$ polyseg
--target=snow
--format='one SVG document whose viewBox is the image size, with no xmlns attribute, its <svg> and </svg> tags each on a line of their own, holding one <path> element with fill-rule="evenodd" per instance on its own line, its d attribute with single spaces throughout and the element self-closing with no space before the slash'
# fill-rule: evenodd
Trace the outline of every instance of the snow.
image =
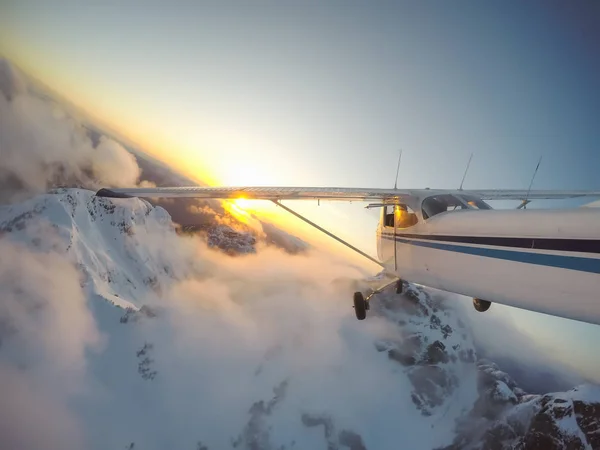
<svg viewBox="0 0 600 450">
<path fill-rule="evenodd" d="M 495 393 L 498 398 L 507 401 L 516 401 L 517 399 L 516 395 L 513 392 L 507 385 L 507 384 L 502 381 L 498 380 L 496 383 Z"/>
<path fill-rule="evenodd" d="M 590 403 L 600 403 L 600 386 L 596 385 L 586 384 L 578 386 L 571 390 L 563 393 L 558 393 L 552 394 L 557 398 L 574 401 L 578 400 L 583 401 Z"/>
<path fill-rule="evenodd" d="M 587 438 L 580 428 L 577 422 L 575 414 L 570 414 L 556 421 L 558 427 L 562 433 L 568 436 L 573 436 L 579 438 L 579 439 L 583 445 L 582 450 L 595 450 L 587 442 Z M 572 402 L 568 402 L 563 406 L 573 408 Z"/>
<path fill-rule="evenodd" d="M 37 279 L 46 280 L 46 286 L 71 286 L 70 292 L 51 294 L 50 287 L 36 294 L 46 306 L 39 311 L 51 311 L 57 322 L 45 320 L 42 327 L 27 314 L 21 314 L 15 336 L 5 336 L 10 354 L 32 355 L 24 366 L 0 352 L 0 378 L 7 366 L 19 373 L 23 384 L 45 390 L 50 401 L 36 416 L 24 413 L 14 420 L 29 424 L 27 430 L 11 429 L 13 442 L 22 442 L 34 429 L 49 447 L 103 449 L 133 447 L 148 450 L 166 448 L 196 449 L 199 441 L 210 449 L 235 448 L 342 448 L 347 439 L 360 440 L 368 449 L 396 449 L 400 441 L 406 448 L 427 450 L 452 443 L 456 419 L 469 412 L 478 397 L 477 384 L 478 371 L 474 360 L 463 359 L 473 348 L 472 338 L 454 311 L 436 302 L 423 287 L 408 285 L 403 302 L 390 290 L 377 298 L 368 321 L 356 322 L 349 300 L 356 285 L 332 281 L 360 275 L 348 266 L 308 255 L 292 256 L 271 248 L 233 258 L 211 249 L 195 238 L 178 236 L 165 210 L 136 199 L 98 199 L 90 191 L 70 189 L 34 198 L 18 205 L 0 208 L 1 245 L 5 252 L 18 252 Z M 50 421 L 53 411 L 63 411 L 60 439 L 37 424 L 40 415 Z M 11 279 L 0 271 L 10 292 L 28 292 L 25 287 L 36 290 L 40 281 L 28 285 L 25 277 Z M 501 377 L 497 383 L 498 394 L 508 399 L 515 395 Z M 415 359 L 408 366 L 390 357 L 393 350 Z M 599 392 L 580 391 L 568 395 L 594 396 Z M 0 320 L 10 320 L 4 310 L 0 308 Z"/>
</svg>

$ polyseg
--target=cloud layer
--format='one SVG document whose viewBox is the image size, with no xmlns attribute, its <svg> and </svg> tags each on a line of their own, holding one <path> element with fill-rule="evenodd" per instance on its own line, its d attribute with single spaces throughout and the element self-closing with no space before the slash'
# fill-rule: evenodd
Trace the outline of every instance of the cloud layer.
<svg viewBox="0 0 600 450">
<path fill-rule="evenodd" d="M 0 59 L 0 172 L 0 201 L 6 201 L 17 194 L 21 197 L 46 191 L 50 187 L 58 185 L 82 186 L 93 188 L 103 185 L 123 187 L 135 185 L 140 175 L 140 170 L 134 157 L 118 143 L 102 135 L 99 144 L 94 146 L 85 127 L 72 118 L 58 105 L 40 97 L 27 88 L 27 81 L 7 61 Z"/>
<path fill-rule="evenodd" d="M 38 204 L 44 213 L 19 223 L 0 240 L 0 298 L 0 322 L 4 333 L 0 350 L 0 395 L 9 407 L 0 418 L 0 448 L 126 448 L 132 441 L 137 449 L 194 448 L 199 440 L 214 448 L 222 448 L 249 432 L 249 411 L 255 402 L 272 399 L 276 386 L 289 385 L 286 395 L 294 399 L 277 414 L 294 430 L 291 435 L 303 434 L 301 412 L 342 412 L 339 425 L 349 427 L 362 422 L 365 411 L 373 415 L 382 407 L 382 395 L 400 391 L 397 376 L 389 370 L 389 362 L 373 349 L 372 339 L 397 333 L 396 328 L 376 319 L 365 326 L 355 321 L 349 301 L 358 272 L 319 253 L 292 256 L 271 246 L 257 254 L 232 258 L 211 250 L 195 238 L 177 237 L 160 208 L 146 214 L 143 201 L 138 201 L 120 217 L 86 195 L 66 200 L 69 206 L 82 201 L 73 211 L 77 226 L 70 227 L 53 198 Z M 111 297 L 140 306 L 149 304 L 153 313 L 129 313 L 106 302 Z M 137 226 L 127 232 L 106 222 L 132 216 Z M 415 411 L 408 398 L 396 405 L 397 413 Z M 94 257 L 94 262 L 77 271 L 77 263 Z M 130 283 L 117 281 L 120 270 L 125 270 Z M 92 223 L 86 211 L 100 210 Z M 374 381 L 382 390 L 374 394 L 369 388 Z M 46 222 L 49 217 L 57 218 L 58 228 Z M 347 397 L 348 388 L 354 391 L 350 402 Z"/>
<path fill-rule="evenodd" d="M 268 246 L 257 253 L 233 258 L 208 248 L 196 238 L 178 236 L 163 208 L 152 208 L 140 199 L 106 201 L 81 190 L 39 197 L 25 204 L 0 208 L 0 229 L 7 231 L 0 239 L 0 335 L 0 396 L 10 406 L 0 418 L 0 447 L 84 449 L 127 448 L 198 448 L 198 441 L 210 448 L 226 448 L 239 441 L 238 448 L 276 448 L 296 442 L 299 449 L 323 446 L 323 433 L 306 426 L 307 422 L 360 435 L 373 448 L 392 448 L 401 437 L 412 449 L 428 449 L 451 441 L 453 419 L 470 408 L 477 387 L 473 364 L 450 369 L 460 386 L 438 416 L 424 418 L 411 399 L 413 383 L 399 364 L 377 349 L 375 343 L 402 341 L 413 326 L 403 317 L 372 315 L 367 322 L 355 321 L 350 300 L 362 272 L 313 249 L 297 256 Z M 522 352 L 522 342 L 509 330 L 487 320 L 485 332 L 499 347 L 506 346 L 513 355 L 535 353 L 535 345 Z M 427 337 L 431 317 L 420 317 L 419 332 Z M 445 294 L 436 300 L 454 304 L 458 299 Z M 443 309 L 437 313 L 449 319 L 458 312 Z M 129 311 L 113 306 L 111 302 L 135 307 Z M 471 345 L 466 329 L 460 344 Z"/>
<path fill-rule="evenodd" d="M 54 253 L 36 253 L 21 245 L 13 243 L 6 239 L 0 239 L 0 377 L 1 394 L 3 405 L 0 411 L 0 447 L 5 448 L 39 449 L 44 448 L 73 448 L 85 444 L 78 420 L 70 411 L 69 400 L 87 390 L 86 369 L 86 351 L 97 347 L 100 341 L 94 318 L 88 308 L 77 270 L 61 255 Z"/>
</svg>

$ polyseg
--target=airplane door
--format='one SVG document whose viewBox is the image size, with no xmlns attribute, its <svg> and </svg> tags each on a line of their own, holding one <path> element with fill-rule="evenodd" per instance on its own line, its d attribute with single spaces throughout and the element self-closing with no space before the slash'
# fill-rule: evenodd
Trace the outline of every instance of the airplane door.
<svg viewBox="0 0 600 450">
<path fill-rule="evenodd" d="M 397 205 L 393 205 L 394 219 L 395 217 L 394 224 L 394 237 L 393 241 L 394 263 L 394 270 L 396 271 L 398 270 L 397 251 L 397 228 L 398 224 L 397 215 Z"/>
<path fill-rule="evenodd" d="M 390 243 L 390 250 L 393 251 L 393 260 L 394 270 L 401 276 L 411 276 L 419 267 L 419 259 L 418 254 L 415 254 L 415 248 L 411 245 L 407 245 L 406 235 L 414 233 L 414 227 L 418 226 L 418 217 L 408 205 L 404 204 L 399 204 L 389 208 L 392 216 L 393 214 L 393 223 L 389 221 L 389 233 L 394 244 Z"/>
<path fill-rule="evenodd" d="M 387 205 L 382 208 L 378 243 L 379 243 L 378 251 L 380 260 L 391 270 L 392 268 L 395 270 L 398 264 L 397 257 L 395 253 L 396 246 L 395 245 L 395 238 L 394 207 L 391 205 Z"/>
<path fill-rule="evenodd" d="M 412 247 L 404 242 L 404 234 L 410 233 L 409 229 L 411 229 L 418 224 L 418 218 L 412 209 L 406 205 L 401 204 L 399 205 L 385 205 L 382 220 L 381 237 L 380 241 L 382 261 L 390 268 L 399 273 L 404 273 L 406 277 L 413 272 L 418 262 L 413 256 L 414 251 Z"/>
</svg>

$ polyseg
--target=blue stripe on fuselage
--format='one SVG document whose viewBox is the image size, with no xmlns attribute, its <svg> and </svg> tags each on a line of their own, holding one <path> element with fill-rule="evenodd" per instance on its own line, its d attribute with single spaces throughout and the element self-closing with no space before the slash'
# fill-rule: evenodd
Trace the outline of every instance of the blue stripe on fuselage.
<svg viewBox="0 0 600 450">
<path fill-rule="evenodd" d="M 600 259 L 579 257 L 574 256 L 550 254 L 534 253 L 527 252 L 476 247 L 465 245 L 458 245 L 429 241 L 419 241 L 397 237 L 396 241 L 400 243 L 441 250 L 450 251 L 472 255 L 525 263 L 566 269 L 591 273 L 596 273 L 600 274 Z M 388 236 L 382 235 L 382 238 L 389 240 L 394 240 L 394 236 Z"/>
</svg>

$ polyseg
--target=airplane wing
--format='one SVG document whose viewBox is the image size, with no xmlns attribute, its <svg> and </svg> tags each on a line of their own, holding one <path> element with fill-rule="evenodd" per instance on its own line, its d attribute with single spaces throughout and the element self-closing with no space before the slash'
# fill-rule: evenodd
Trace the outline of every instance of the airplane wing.
<svg viewBox="0 0 600 450">
<path fill-rule="evenodd" d="M 600 191 L 578 190 L 532 190 L 528 192 L 527 190 L 511 190 L 500 189 L 496 190 L 470 190 L 454 191 L 448 192 L 454 194 L 463 194 L 476 196 L 484 200 L 524 200 L 563 199 L 583 197 L 600 197 Z"/>
<path fill-rule="evenodd" d="M 426 197 L 424 196 L 443 194 L 470 195 L 486 200 L 519 200 L 562 199 L 582 197 L 600 197 L 600 191 L 566 190 L 534 190 L 530 191 L 522 190 L 464 190 L 420 189 L 411 190 L 399 189 L 317 187 L 205 187 L 191 186 L 185 187 L 127 188 L 109 189 L 103 188 L 97 192 L 96 196 L 118 198 L 138 197 L 159 198 L 168 197 L 216 199 L 226 199 L 237 198 L 271 200 L 291 200 L 312 199 L 356 201 L 391 200 L 409 196 Z"/>
<path fill-rule="evenodd" d="M 412 195 L 419 191 L 367 188 L 306 187 L 193 187 L 172 187 L 101 189 L 97 192 L 97 196 L 118 198 L 137 197 L 146 197 L 155 198 L 168 197 L 216 199 L 235 199 L 288 200 L 313 199 L 359 201 L 377 200 Z"/>
</svg>

